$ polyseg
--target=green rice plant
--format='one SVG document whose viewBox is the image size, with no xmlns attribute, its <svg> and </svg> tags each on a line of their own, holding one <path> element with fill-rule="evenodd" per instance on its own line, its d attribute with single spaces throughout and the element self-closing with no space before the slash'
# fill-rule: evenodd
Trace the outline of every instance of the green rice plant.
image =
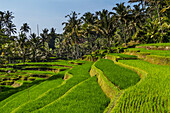
<svg viewBox="0 0 170 113">
<path fill-rule="evenodd" d="M 0 86 L 3 87 L 1 91 L 3 91 L 0 94 L 0 101 L 1 101 L 13 94 L 14 94 L 19 91 L 21 91 L 27 88 L 27 85 L 31 86 L 35 84 L 37 84 L 45 80 L 45 78 L 40 78 L 36 77 L 34 82 L 30 81 L 21 80 L 24 77 L 29 77 L 33 75 L 36 75 L 41 77 L 42 76 L 48 76 L 51 78 L 49 79 L 55 78 L 55 79 L 59 78 L 63 78 L 64 76 L 62 74 L 58 74 L 54 72 L 48 71 L 38 71 L 24 70 L 16 69 L 16 72 L 14 73 L 8 73 L 8 74 L 5 72 L 1 72 L 1 74 L 6 75 L 11 77 L 9 78 L 15 81 L 13 82 L 18 82 L 23 85 L 22 86 L 15 88 L 7 86 L 7 87 L 3 85 L 4 86 Z M 64 69 L 68 69 L 68 67 L 74 66 L 73 64 L 69 64 L 69 62 L 67 61 L 58 61 L 56 62 L 48 62 L 46 65 L 46 62 L 40 63 L 39 61 L 37 64 L 35 63 L 29 63 L 31 67 L 31 64 L 36 64 L 35 66 L 41 64 L 44 66 L 47 66 L 58 65 L 53 67 L 57 68 L 61 68 L 58 70 L 62 69 L 60 70 Z M 13 64 L 8 64 L 10 65 L 6 64 L 8 65 L 4 65 L 2 66 L 12 67 L 15 65 Z M 21 64 L 14 64 L 16 65 L 25 67 L 26 63 L 25 65 Z M 0 80 L 2 79 L 4 78 L 0 78 Z M 61 65 L 61 66 L 57 66 L 59 65 Z M 57 77 L 57 78 L 54 77 L 58 76 Z M 18 80 L 19 77 L 20 80 Z M 57 75 L 62 75 L 60 76 Z M 78 60 L 77 62 L 79 62 Z M 53 77 L 50 77 L 51 76 Z"/>
<path fill-rule="evenodd" d="M 140 79 L 139 75 L 135 72 L 131 70 L 125 68 L 115 64 L 114 63 L 112 60 L 104 59 L 99 60 L 98 62 L 96 62 L 95 66 L 101 70 L 103 71 L 106 76 L 110 81 L 121 89 L 125 89 L 136 84 Z"/>
<path fill-rule="evenodd" d="M 109 101 L 109 100 L 103 92 L 100 87 L 98 83 L 97 84 L 97 79 L 94 75 L 94 77 L 88 79 L 78 84 L 78 86 L 74 87 L 66 93 L 64 95 L 53 102 L 49 104 L 38 110 L 34 111 L 34 113 L 40 112 L 47 113 L 57 112 L 60 113 L 99 113 L 103 112 L 106 106 L 108 105 Z"/>
<path fill-rule="evenodd" d="M 18 70 L 17 72 L 25 73 L 30 74 L 40 74 L 38 75 L 43 74 L 55 75 L 57 73 L 50 71 L 44 71 L 30 70 Z"/>
<path fill-rule="evenodd" d="M 63 95 L 70 89 L 78 84 L 83 81 L 89 78 L 90 77 L 89 72 L 90 68 L 92 64 L 92 62 L 86 62 L 86 63 L 82 65 L 78 65 L 73 68 L 68 72 L 73 75 L 73 77 L 65 81 L 59 86 L 54 88 L 52 87 L 46 92 L 34 100 L 30 101 L 26 103 L 24 103 L 14 110 L 14 111 L 18 113 L 21 112 L 31 112 L 35 110 L 39 109 L 51 103 L 62 96 Z"/>
<path fill-rule="evenodd" d="M 60 78 L 61 79 L 49 80 L 45 81 L 37 85 L 35 85 L 29 88 L 29 85 L 27 89 L 21 92 L 15 94 L 11 96 L 3 101 L 0 102 L 0 112 L 7 113 L 11 112 L 18 107 L 23 104 L 33 100 L 37 98 L 42 94 L 49 90 L 49 89 L 53 87 L 53 88 L 58 86 L 59 85 L 64 81 Z"/>
<path fill-rule="evenodd" d="M 15 64 L 6 64 L 6 66 L 37 66 L 35 65 L 41 66 L 45 65 L 46 66 L 51 65 L 49 66 L 53 65 L 56 66 L 54 65 L 58 66 L 56 65 L 67 66 L 74 66 L 74 64 L 70 64 L 69 61 L 65 60 L 59 60 L 55 62 L 26 62 L 25 64 L 21 63 Z"/>
<path fill-rule="evenodd" d="M 111 55 L 116 56 L 120 58 L 136 58 L 138 57 L 134 55 L 130 55 L 118 53 L 110 53 L 107 55 Z"/>
<path fill-rule="evenodd" d="M 21 69 L 29 68 L 28 69 L 34 68 L 32 69 L 36 68 L 40 68 L 38 69 L 44 68 L 48 69 L 46 70 L 51 69 L 68 69 L 68 67 L 54 66 L 50 66 L 46 65 L 48 66 L 44 65 L 40 65 L 42 66 L 26 66 Z"/>
<path fill-rule="evenodd" d="M 170 51 L 160 50 L 148 50 L 144 48 L 130 48 L 126 50 L 129 51 L 141 51 L 138 53 L 143 52 L 147 52 L 151 54 L 152 55 L 166 56 L 170 56 Z"/>
<path fill-rule="evenodd" d="M 147 61 L 154 64 L 166 65 L 170 65 L 170 56 L 167 57 L 163 56 L 152 55 L 148 55 L 147 57 L 146 55 L 146 61 Z"/>
<path fill-rule="evenodd" d="M 170 46 L 170 43 L 153 43 L 149 44 L 141 44 L 137 46 Z"/>
<path fill-rule="evenodd" d="M 146 112 L 152 113 L 153 112 L 161 113 L 163 112 L 168 113 L 170 110 L 170 105 L 168 105 L 168 101 L 170 98 L 170 77 L 169 75 L 170 71 L 170 67 L 168 66 L 163 66 L 152 64 L 149 63 L 144 61 L 138 60 L 120 60 L 119 62 L 124 64 L 132 66 L 143 70 L 148 73 L 146 77 L 142 79 L 140 83 L 136 85 L 125 90 L 125 91 L 121 96 L 119 100 L 116 105 L 112 111 L 113 113 L 117 113 L 125 111 L 137 112 L 141 113 Z"/>
</svg>

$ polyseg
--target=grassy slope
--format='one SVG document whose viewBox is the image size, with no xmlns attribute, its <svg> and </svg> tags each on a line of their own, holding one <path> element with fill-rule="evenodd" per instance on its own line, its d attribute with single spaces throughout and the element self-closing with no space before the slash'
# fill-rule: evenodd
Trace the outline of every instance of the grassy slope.
<svg viewBox="0 0 170 113">
<path fill-rule="evenodd" d="M 152 54 L 150 55 L 158 55 L 163 56 L 170 57 L 170 51 L 160 50 L 147 50 L 144 48 L 130 48 L 127 50 L 140 50 L 140 52 L 148 52 Z"/>
<path fill-rule="evenodd" d="M 19 66 L 22 65 L 20 66 L 25 65 L 32 65 L 30 66 L 35 65 L 62 65 L 66 66 L 64 65 L 69 66 L 74 66 L 74 64 L 70 64 L 69 61 L 61 60 L 62 61 L 52 62 L 30 62 L 23 64 L 24 63 L 12 64 L 7 64 L 7 66 L 12 66 L 16 65 L 17 67 L 17 65 Z"/>
<path fill-rule="evenodd" d="M 122 96 L 117 104 L 117 105 L 113 111 L 114 112 L 116 113 L 121 112 L 140 112 L 142 113 L 147 112 L 151 113 L 152 112 L 158 112 L 156 113 L 164 112 L 168 112 L 168 108 L 170 111 L 170 107 L 168 104 L 167 106 L 168 100 L 169 98 L 170 100 L 170 93 L 169 95 L 170 89 L 170 67 L 168 66 L 163 66 L 151 64 L 147 62 L 139 60 L 120 60 L 120 62 L 131 66 L 139 68 L 147 72 L 148 74 L 146 78 L 139 84 L 127 90 L 126 91 Z"/>
<path fill-rule="evenodd" d="M 152 43 L 150 44 L 141 44 L 137 46 L 170 46 L 170 43 L 154 43 L 156 44 Z"/>
<path fill-rule="evenodd" d="M 30 112 L 41 108 L 50 103 L 54 101 L 63 95 L 70 89 L 79 83 L 89 78 L 90 77 L 89 72 L 90 68 L 92 64 L 91 62 L 86 62 L 86 63 L 80 66 L 79 65 L 75 66 L 72 70 L 69 71 L 69 73 L 73 74 L 73 77 L 66 81 L 66 83 L 61 85 L 60 87 L 57 87 L 50 90 L 44 94 L 39 97 L 41 98 L 38 98 L 25 104 L 19 108 L 17 108 L 16 112 Z"/>
<path fill-rule="evenodd" d="M 30 88 L 11 96 L 5 100 L 0 102 L 0 112 L 7 113 L 11 112 L 13 110 L 19 106 L 23 104 L 33 100 L 37 98 L 42 94 L 49 90 L 51 88 L 57 87 L 59 85 L 64 81 L 60 78 L 61 79 L 48 80 L 41 83 L 37 85 L 35 85 L 31 87 Z"/>
<path fill-rule="evenodd" d="M 64 96 L 58 99 L 51 104 L 48 105 L 39 110 L 35 111 L 36 112 L 50 113 L 54 112 L 63 113 L 99 113 L 103 112 L 105 108 L 109 102 L 109 100 L 103 92 L 97 82 L 97 78 L 96 77 L 92 77 L 81 83 L 76 87 L 72 88 L 70 92 L 65 94 Z"/>
<path fill-rule="evenodd" d="M 113 61 L 106 59 L 102 59 L 100 60 L 97 62 L 96 62 L 95 66 L 100 69 L 102 70 L 109 80 L 121 89 L 124 89 L 131 86 L 136 84 L 140 79 L 139 75 L 133 71 L 120 66 L 115 64 L 114 63 Z"/>
<path fill-rule="evenodd" d="M 14 88 L 7 86 L 2 86 L 0 87 L 5 87 L 0 94 L 0 101 L 4 100 L 6 98 L 15 93 L 23 90 L 27 88 L 27 85 L 31 86 L 34 85 L 41 83 L 43 79 L 42 78 L 38 79 L 37 77 L 36 81 L 32 82 L 33 83 L 21 80 L 18 80 L 20 83 L 23 82 L 25 83 L 20 87 L 16 88 Z M 8 74 L 5 72 L 0 72 L 1 75 L 5 75 L 5 77 L 9 76 L 13 77 L 11 78 L 16 78 L 16 76 L 20 76 L 24 77 L 25 76 L 29 76 L 33 74 L 44 75 L 54 75 L 55 77 L 56 73 L 55 72 L 47 71 L 39 71 L 35 70 L 33 71 L 29 70 L 25 70 L 15 69 L 16 72 L 14 73 L 8 73 Z M 42 67 L 40 66 L 50 67 L 51 69 L 51 65 L 57 65 L 68 66 L 70 67 L 75 66 L 74 64 L 70 64 L 69 61 L 66 61 L 60 60 L 56 62 L 37 62 L 25 63 L 25 64 L 30 66 L 34 65 L 33 67 L 38 65 L 38 66 Z M 13 67 L 19 66 L 23 67 L 28 67 L 26 66 L 22 64 L 24 63 L 19 63 L 21 64 L 11 64 L 3 65 L 3 67 L 7 66 L 8 67 L 15 66 Z M 69 69 L 66 67 L 54 66 L 52 67 L 63 69 L 67 69 L 65 68 Z M 3 68 L 6 70 L 12 69 L 14 68 Z M 82 61 L 73 61 L 76 62 L 80 63 Z M 4 77 L 0 77 L 0 79 L 3 79 Z"/>
<path fill-rule="evenodd" d="M 137 58 L 137 56 L 133 55 L 129 55 L 118 53 L 110 53 L 107 55 L 119 56 L 117 57 L 124 58 Z"/>
</svg>

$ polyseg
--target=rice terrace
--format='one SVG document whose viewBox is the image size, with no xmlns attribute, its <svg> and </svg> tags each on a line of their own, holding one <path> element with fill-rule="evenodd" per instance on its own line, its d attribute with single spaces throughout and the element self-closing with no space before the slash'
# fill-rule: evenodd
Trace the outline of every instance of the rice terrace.
<svg viewBox="0 0 170 113">
<path fill-rule="evenodd" d="M 53 0 L 35 1 L 31 0 L 26 2 L 24 1 L 19 5 L 19 0 L 14 1 L 4 1 L 0 0 L 0 9 L 0 36 L 0 113 L 61 113 L 170 113 L 170 18 L 170 4 L 169 0 L 135 0 L 113 1 L 109 0 L 103 1 L 92 0 L 91 2 L 82 0 L 78 1 L 74 0 L 72 2 L 65 0 L 61 1 L 57 0 Z M 55 17 L 54 10 L 57 12 L 58 3 L 60 5 L 60 11 L 66 15 L 60 24 L 64 25 L 63 26 L 61 33 L 57 33 L 57 29 L 53 27 L 50 29 L 45 27 L 41 29 L 40 24 L 36 24 L 36 30 L 32 29 L 28 23 L 24 22 L 18 14 L 23 11 L 24 20 L 33 23 L 38 19 L 42 26 L 46 24 L 44 20 L 51 25 L 52 20 L 47 19 Z M 31 4 L 35 4 L 28 10 L 32 12 L 30 17 L 27 9 Z M 67 6 L 71 9 L 77 11 L 70 11 L 71 13 L 67 15 Z M 19 22 L 23 22 L 20 27 L 16 26 Z M 102 10 L 94 12 L 94 9 L 101 9 Z M 22 4 L 26 4 L 23 9 Z M 114 3 L 110 9 L 111 3 Z M 44 15 L 48 12 L 48 15 Z M 82 10 L 84 11 L 82 15 Z M 17 16 L 15 17 L 15 12 Z"/>
</svg>

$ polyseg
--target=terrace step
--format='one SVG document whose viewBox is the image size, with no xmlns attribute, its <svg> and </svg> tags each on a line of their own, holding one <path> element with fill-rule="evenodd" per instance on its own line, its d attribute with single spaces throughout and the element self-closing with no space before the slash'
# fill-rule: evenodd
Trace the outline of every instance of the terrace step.
<svg viewBox="0 0 170 113">
<path fill-rule="evenodd" d="M 40 111 L 45 108 L 55 103 L 56 102 L 57 102 L 63 98 L 71 92 L 77 87 L 87 81 L 89 80 L 87 79 L 74 86 L 61 96 L 57 99 L 50 103 L 39 109 L 34 111 L 35 112 Z"/>
<path fill-rule="evenodd" d="M 63 95 L 71 88 L 78 84 L 80 82 L 85 80 L 89 78 L 88 73 L 89 67 L 90 69 L 91 63 L 89 62 L 84 65 L 80 66 L 77 66 L 74 70 L 74 68 L 69 71 L 70 73 L 74 73 L 74 77 L 71 77 L 71 81 L 69 76 L 67 79 L 67 80 L 64 81 L 61 85 L 56 88 L 51 89 L 44 93 L 34 100 L 24 104 L 16 109 L 15 110 L 14 112 L 20 112 L 27 111 L 31 112 L 37 109 L 40 109 L 45 106 L 59 98 Z M 79 69 L 78 73 L 77 70 L 77 69 Z M 73 69 L 74 71 L 74 72 L 72 71 Z M 83 74 L 82 73 L 82 72 L 83 69 Z M 84 71 L 84 70 L 88 70 L 86 71 Z M 83 68 L 81 69 L 79 68 Z M 78 74 L 82 74 L 80 75 Z M 72 84 L 74 85 L 71 85 Z M 52 96 L 54 97 L 51 97 Z M 34 106 L 31 106 L 32 105 Z"/>
</svg>

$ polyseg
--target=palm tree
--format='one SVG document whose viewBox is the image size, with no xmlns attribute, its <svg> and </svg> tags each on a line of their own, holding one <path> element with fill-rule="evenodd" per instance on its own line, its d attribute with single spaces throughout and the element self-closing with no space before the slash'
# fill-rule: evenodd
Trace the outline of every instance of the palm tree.
<svg viewBox="0 0 170 113">
<path fill-rule="evenodd" d="M 96 27 L 97 27 L 98 32 L 107 39 L 107 45 L 109 48 L 110 51 L 111 49 L 111 43 L 110 43 L 112 36 L 113 38 L 114 33 L 116 30 L 116 26 L 114 25 L 117 25 L 113 22 L 115 22 L 115 18 L 113 16 L 112 18 L 111 12 L 110 14 L 108 10 L 104 10 L 101 12 L 102 11 L 97 12 L 97 16 L 98 15 L 100 19 L 97 20 L 95 26 Z"/>
<path fill-rule="evenodd" d="M 6 31 L 8 36 L 11 36 L 11 32 L 13 34 L 18 33 L 16 31 L 16 27 L 13 23 L 9 23 L 7 26 Z"/>
<path fill-rule="evenodd" d="M 40 38 L 38 35 L 37 37 L 35 33 L 32 34 L 30 36 L 31 39 L 30 40 L 31 47 L 32 59 L 33 62 L 37 61 L 37 56 L 40 56 L 40 51 L 41 53 L 40 48 L 41 45 Z"/>
<path fill-rule="evenodd" d="M 125 46 L 127 46 L 126 37 L 126 32 L 128 29 L 128 23 L 131 18 L 131 14 L 130 16 L 129 14 L 131 10 L 130 11 L 130 6 L 129 5 L 127 6 L 124 5 L 124 1 L 123 3 L 117 4 L 116 5 L 118 6 L 114 7 L 112 8 L 114 9 L 111 9 L 116 11 L 116 13 L 113 13 L 117 20 L 117 22 L 121 24 L 121 26 L 124 36 L 124 40 Z"/>
<path fill-rule="evenodd" d="M 48 37 L 48 31 L 50 31 L 46 28 L 42 30 L 44 32 L 40 34 L 42 42 L 43 48 L 44 50 L 45 48 L 45 42 L 47 41 Z"/>
<path fill-rule="evenodd" d="M 5 13 L 4 20 L 4 22 L 6 26 L 10 23 L 12 23 L 12 19 L 15 17 L 12 15 L 12 12 L 8 11 Z"/>
<path fill-rule="evenodd" d="M 21 32 L 29 33 L 28 32 L 30 31 L 28 30 L 32 30 L 31 29 L 27 23 L 25 23 L 21 26 L 21 30 L 20 28 Z"/>
<path fill-rule="evenodd" d="M 143 6 L 142 7 L 143 13 L 146 6 L 146 4 L 147 4 L 149 0 L 129 0 L 128 3 L 132 3 L 141 2 L 138 4 Z"/>
<path fill-rule="evenodd" d="M 75 43 L 75 53 L 74 51 L 76 60 L 79 56 L 78 43 L 80 41 L 78 41 L 81 36 L 80 30 L 82 21 L 79 19 L 78 18 L 79 13 L 77 14 L 76 12 L 72 12 L 70 15 L 64 16 L 67 18 L 68 16 L 68 19 L 69 17 L 68 22 L 61 23 L 63 24 L 61 25 L 65 25 L 64 30 L 64 34 L 66 38 L 66 40 L 69 39 L 71 39 L 73 43 L 74 45 Z"/>
<path fill-rule="evenodd" d="M 20 53 L 22 57 L 23 61 L 23 63 L 25 63 L 27 50 L 27 37 L 25 33 L 21 32 L 19 35 L 19 39 L 17 39 L 19 45 L 18 45 L 20 49 Z"/>
<path fill-rule="evenodd" d="M 91 38 L 95 37 L 92 35 L 96 35 L 93 27 L 97 18 L 97 16 L 93 16 L 95 15 L 89 12 L 85 13 L 81 18 L 83 21 L 83 26 L 82 24 L 80 32 L 82 33 L 82 37 L 86 38 L 89 45 L 88 48 L 89 51 L 87 51 L 91 53 L 91 51 L 93 47 L 92 47 L 94 39 Z"/>
<path fill-rule="evenodd" d="M 5 13 L 1 11 L 0 12 L 0 30 L 2 30 L 4 26 L 4 19 Z"/>
<path fill-rule="evenodd" d="M 55 40 L 57 37 L 56 36 L 56 32 L 55 34 L 56 29 L 52 28 L 51 29 L 51 30 L 48 36 L 49 40 L 48 38 L 48 44 L 49 48 L 53 49 L 52 50 L 52 55 L 54 53 L 55 47 Z"/>
</svg>

